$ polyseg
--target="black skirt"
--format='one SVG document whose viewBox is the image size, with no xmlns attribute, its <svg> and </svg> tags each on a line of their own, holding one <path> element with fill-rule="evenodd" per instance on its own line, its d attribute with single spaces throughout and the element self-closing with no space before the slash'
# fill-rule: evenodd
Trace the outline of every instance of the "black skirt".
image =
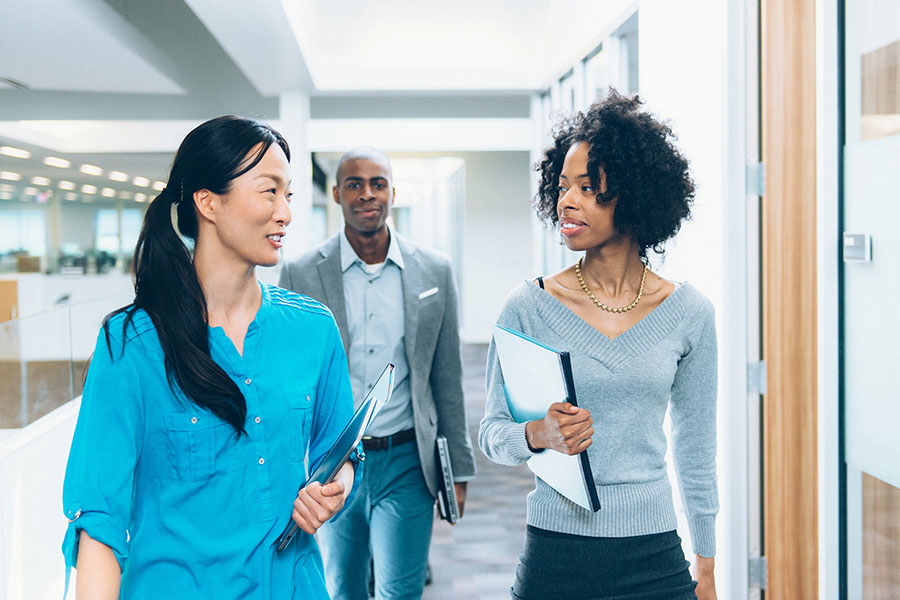
<svg viewBox="0 0 900 600">
<path fill-rule="evenodd" d="M 689 563 L 685 560 L 680 538 L 675 531 L 656 534 L 619 538 L 603 538 L 579 536 L 548 531 L 528 526 L 524 550 L 521 554 L 511 595 L 515 600 L 697 600 L 694 590 L 696 583 L 690 578 Z"/>
</svg>

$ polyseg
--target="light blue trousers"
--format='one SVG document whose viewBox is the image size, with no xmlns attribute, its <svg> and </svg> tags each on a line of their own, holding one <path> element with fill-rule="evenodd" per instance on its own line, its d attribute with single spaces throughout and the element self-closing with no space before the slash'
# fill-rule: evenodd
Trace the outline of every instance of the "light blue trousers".
<svg viewBox="0 0 900 600">
<path fill-rule="evenodd" d="M 388 449 L 367 451 L 362 481 L 353 502 L 337 520 L 323 526 L 317 534 L 325 559 L 327 586 L 333 600 L 368 600 L 367 579 L 370 555 L 374 557 L 375 600 L 419 600 L 423 593 L 432 530 L 434 498 L 426 487 L 415 442 L 408 442 Z"/>
</svg>

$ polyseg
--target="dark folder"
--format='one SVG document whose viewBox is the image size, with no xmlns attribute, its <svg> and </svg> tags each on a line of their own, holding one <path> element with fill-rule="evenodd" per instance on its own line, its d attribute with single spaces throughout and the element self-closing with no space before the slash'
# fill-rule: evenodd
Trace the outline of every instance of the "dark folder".
<svg viewBox="0 0 900 600">
<path fill-rule="evenodd" d="M 445 436 L 438 436 L 435 445 L 436 460 L 438 468 L 438 506 L 440 517 L 453 525 L 459 520 L 459 508 L 454 485 L 455 481 L 450 458 L 448 442 Z"/>
<path fill-rule="evenodd" d="M 369 426 L 383 406 L 389 401 L 392 391 L 394 365 L 389 363 L 385 368 L 371 390 L 355 412 L 336 441 L 322 459 L 315 465 L 306 481 L 301 485 L 300 489 L 314 482 L 324 485 L 332 481 L 342 466 L 356 449 Z M 276 552 L 282 552 L 299 529 L 292 518 L 276 541 Z"/>
</svg>

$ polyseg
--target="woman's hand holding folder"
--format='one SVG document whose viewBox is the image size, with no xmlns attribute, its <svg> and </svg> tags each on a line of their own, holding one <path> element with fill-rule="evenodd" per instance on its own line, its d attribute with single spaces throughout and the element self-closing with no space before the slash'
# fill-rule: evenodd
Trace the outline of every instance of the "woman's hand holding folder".
<svg viewBox="0 0 900 600">
<path fill-rule="evenodd" d="M 343 465 L 333 481 L 323 486 L 319 482 L 314 482 L 300 490 L 294 502 L 292 517 L 297 526 L 306 533 L 313 534 L 325 523 L 331 519 L 342 507 L 351 490 L 354 478 L 354 470 L 352 464 L 348 461 Z"/>
<path fill-rule="evenodd" d="M 525 429 L 527 443 L 532 450 L 551 449 L 567 455 L 574 455 L 580 453 L 591 445 L 593 432 L 593 421 L 588 410 L 577 407 L 567 402 L 558 402 L 550 405 L 543 419 L 528 422 Z"/>
</svg>

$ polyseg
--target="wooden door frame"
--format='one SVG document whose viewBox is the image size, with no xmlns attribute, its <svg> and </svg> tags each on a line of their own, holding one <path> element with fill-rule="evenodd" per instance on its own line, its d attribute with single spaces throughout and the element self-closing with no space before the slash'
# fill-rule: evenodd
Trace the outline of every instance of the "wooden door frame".
<svg viewBox="0 0 900 600">
<path fill-rule="evenodd" d="M 763 355 L 767 369 L 766 393 L 763 404 L 763 454 L 765 555 L 768 563 L 767 600 L 811 600 L 818 597 L 817 323 L 816 102 L 816 0 L 761 0 L 761 96 L 762 158 L 765 165 L 765 190 L 762 202 L 762 231 Z"/>
</svg>

